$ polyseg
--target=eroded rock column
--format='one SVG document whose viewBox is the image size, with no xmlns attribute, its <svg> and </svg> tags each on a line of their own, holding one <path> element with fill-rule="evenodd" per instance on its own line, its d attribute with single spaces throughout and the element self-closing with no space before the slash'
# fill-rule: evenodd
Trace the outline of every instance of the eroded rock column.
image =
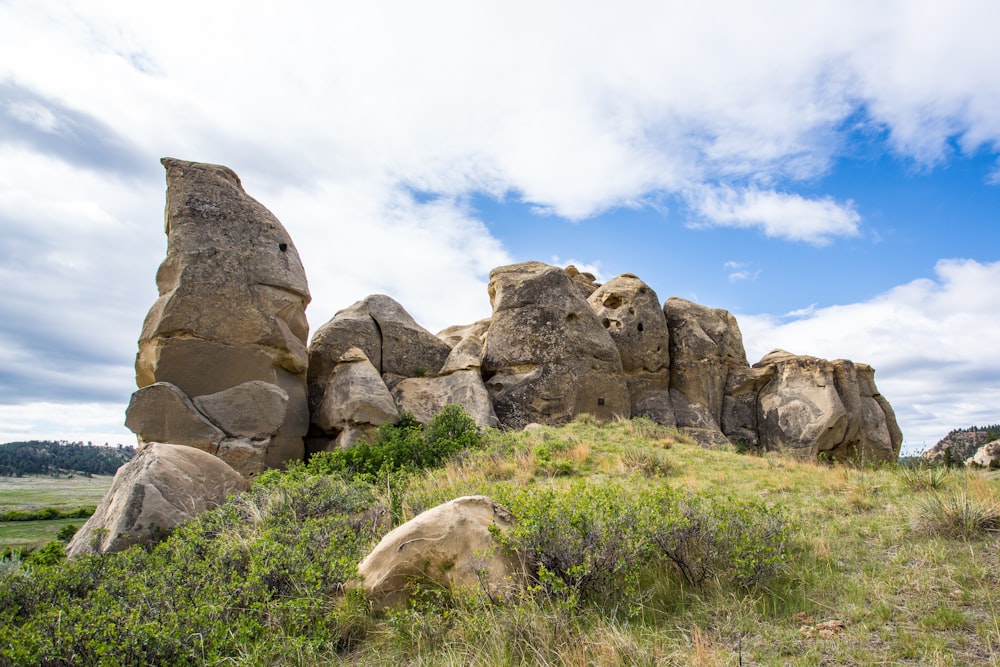
<svg viewBox="0 0 1000 667">
<path fill-rule="evenodd" d="M 126 422 L 142 442 L 155 441 L 185 444 L 216 455 L 246 476 L 304 457 L 303 440 L 309 421 L 306 385 L 308 324 L 304 310 L 311 299 L 304 269 L 289 234 L 271 212 L 244 192 L 239 177 L 227 167 L 165 158 L 167 189 L 165 220 L 167 254 L 156 275 L 159 297 L 147 315 L 139 341 L 136 369 L 137 390 L 129 407 Z"/>
</svg>

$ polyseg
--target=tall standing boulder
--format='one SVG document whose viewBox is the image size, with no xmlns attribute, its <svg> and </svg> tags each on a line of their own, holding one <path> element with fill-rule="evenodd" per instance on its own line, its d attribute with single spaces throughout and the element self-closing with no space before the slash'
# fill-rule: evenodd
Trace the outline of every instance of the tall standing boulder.
<svg viewBox="0 0 1000 667">
<path fill-rule="evenodd" d="M 661 424 L 675 426 L 675 419 L 669 396 L 670 369 L 669 334 L 666 320 L 657 295 L 650 287 L 633 274 L 623 274 L 600 286 L 589 296 L 588 303 L 617 346 L 620 353 L 629 391 L 632 417 L 648 417 Z"/>
<path fill-rule="evenodd" d="M 165 219 L 167 254 L 156 275 L 159 297 L 150 310 L 143 325 L 136 362 L 136 379 L 140 389 L 156 383 L 170 383 L 192 400 L 242 386 L 246 389 L 225 395 L 227 401 L 243 402 L 229 411 L 255 413 L 260 396 L 277 397 L 283 405 L 279 426 L 274 432 L 241 433 L 239 451 L 231 460 L 245 475 L 303 458 L 303 438 L 308 426 L 306 383 L 308 325 L 304 310 L 311 299 L 304 270 L 291 237 L 273 214 L 243 190 L 239 177 L 227 167 L 164 158 L 168 186 Z M 137 424 L 156 420 L 134 402 L 127 419 Z M 255 381 L 275 386 L 275 391 L 260 391 Z M 148 434 L 139 432 L 140 441 L 149 440 Z M 217 455 L 228 459 L 221 446 Z"/>
<path fill-rule="evenodd" d="M 594 314 L 578 288 L 562 269 L 536 262 L 497 267 L 490 274 L 489 292 L 493 311 L 483 356 L 482 373 L 500 423 L 504 427 L 520 428 L 531 422 L 554 424 L 567 422 L 577 414 L 588 413 L 605 420 L 630 414 L 630 401 L 620 354 L 610 335 Z"/>
<path fill-rule="evenodd" d="M 727 384 L 731 372 L 741 372 L 749 368 L 740 331 L 734 316 L 726 310 L 709 308 L 677 297 L 671 297 L 665 302 L 663 309 L 669 330 L 670 345 L 671 397 L 677 424 L 702 444 L 723 444 L 728 442 L 721 430 Z"/>
</svg>

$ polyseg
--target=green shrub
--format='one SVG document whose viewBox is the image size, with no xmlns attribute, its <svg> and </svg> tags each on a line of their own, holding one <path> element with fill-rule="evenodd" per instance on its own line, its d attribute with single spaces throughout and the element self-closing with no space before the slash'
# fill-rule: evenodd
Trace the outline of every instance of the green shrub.
<svg viewBox="0 0 1000 667">
<path fill-rule="evenodd" d="M 519 554 L 531 565 L 538 584 L 546 594 L 578 603 L 597 601 L 614 605 L 636 594 L 642 567 L 648 560 L 650 549 L 646 539 L 652 519 L 649 492 L 641 493 L 616 485 L 593 485 L 580 481 L 565 491 L 533 488 L 509 488 L 499 494 L 500 501 L 518 518 L 515 527 L 506 535 L 498 535 L 498 540 L 509 549 Z"/>
<path fill-rule="evenodd" d="M 685 499 L 672 509 L 674 515 L 661 521 L 650 536 L 660 553 L 673 563 L 688 584 L 696 586 L 710 579 L 744 588 L 760 585 L 775 576 L 786 558 L 791 526 L 779 509 L 767 506 L 758 501 L 721 497 L 704 499 L 692 496 Z"/>
<path fill-rule="evenodd" d="M 356 565 L 379 535 L 379 528 L 366 517 L 376 503 L 370 485 L 330 476 L 317 476 L 301 470 L 287 475 L 271 475 L 253 489 L 177 528 L 168 539 L 149 549 L 136 547 L 117 554 L 85 556 L 51 565 L 32 556 L 29 562 L 0 568 L 0 665 L 54 664 L 93 665 L 116 664 L 174 665 L 244 663 L 247 656 L 258 655 L 260 664 L 271 664 L 275 656 L 288 655 L 285 643 L 327 647 L 330 652 L 353 646 L 366 631 L 355 597 L 346 593 L 347 584 L 357 580 Z"/>
<path fill-rule="evenodd" d="M 318 473 L 340 473 L 348 475 L 366 476 L 372 480 L 384 478 L 387 472 L 419 470 L 438 466 L 451 456 L 465 450 L 479 447 L 483 439 L 482 431 L 460 405 L 448 405 L 424 428 L 411 413 L 403 412 L 399 422 L 381 424 L 372 442 L 362 442 L 348 448 L 315 454 L 309 461 L 309 469 Z"/>
</svg>

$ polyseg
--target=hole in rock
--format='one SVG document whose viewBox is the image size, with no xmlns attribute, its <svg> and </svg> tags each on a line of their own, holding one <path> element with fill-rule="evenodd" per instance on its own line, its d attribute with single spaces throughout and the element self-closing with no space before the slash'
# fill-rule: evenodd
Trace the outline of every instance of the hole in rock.
<svg viewBox="0 0 1000 667">
<path fill-rule="evenodd" d="M 610 322 L 609 318 L 606 317 L 602 319 L 602 323 L 605 328 L 610 328 Z"/>
<path fill-rule="evenodd" d="M 614 295 L 610 295 L 603 301 L 603 306 L 610 309 L 616 309 L 622 305 L 622 300 L 620 296 Z"/>
<path fill-rule="evenodd" d="M 605 399 L 603 398 L 599 398 L 597 399 L 597 403 L 599 406 L 603 406 L 605 403 Z"/>
<path fill-rule="evenodd" d="M 639 322 L 637 326 L 637 330 L 641 333 L 644 329 L 643 323 L 641 322 Z"/>
<path fill-rule="evenodd" d="M 284 252 L 288 249 L 286 248 L 288 247 L 286 243 L 279 243 L 278 245 L 280 252 Z"/>
</svg>

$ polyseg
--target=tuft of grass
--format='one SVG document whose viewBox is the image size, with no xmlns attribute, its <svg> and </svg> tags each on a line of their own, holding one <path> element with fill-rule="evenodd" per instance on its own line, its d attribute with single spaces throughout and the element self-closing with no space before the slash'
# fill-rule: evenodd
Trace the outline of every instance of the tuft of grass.
<svg viewBox="0 0 1000 667">
<path fill-rule="evenodd" d="M 918 530 L 928 533 L 968 540 L 984 536 L 988 534 L 1000 532 L 1000 501 L 996 494 L 987 489 L 970 486 L 948 491 L 936 492 L 922 499 L 916 506 L 916 513 L 914 521 Z"/>
<path fill-rule="evenodd" d="M 913 491 L 923 492 L 942 489 L 947 483 L 951 476 L 950 469 L 942 465 L 929 465 L 918 463 L 917 465 L 901 466 L 895 469 L 896 476 L 905 487 Z"/>
</svg>

